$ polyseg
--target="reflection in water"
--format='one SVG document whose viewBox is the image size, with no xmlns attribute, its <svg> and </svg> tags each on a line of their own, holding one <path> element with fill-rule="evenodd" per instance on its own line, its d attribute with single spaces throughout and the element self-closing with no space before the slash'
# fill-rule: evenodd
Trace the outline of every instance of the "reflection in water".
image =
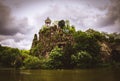
<svg viewBox="0 0 120 81">
<path fill-rule="evenodd" d="M 120 70 L 116 70 L 104 69 L 95 69 L 79 70 L 16 70 L 12 69 L 14 70 L 0 70 L 0 81 L 120 81 Z"/>
</svg>

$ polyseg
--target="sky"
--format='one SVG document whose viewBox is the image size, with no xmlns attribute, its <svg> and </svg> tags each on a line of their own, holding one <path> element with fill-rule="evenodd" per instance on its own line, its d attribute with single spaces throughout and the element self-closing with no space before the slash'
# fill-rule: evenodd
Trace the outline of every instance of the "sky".
<svg viewBox="0 0 120 81">
<path fill-rule="evenodd" d="M 62 20 L 62 19 L 71 21 L 70 22 L 72 26 L 73 24 L 77 30 L 81 30 L 84 31 L 90 28 L 94 29 L 98 31 L 107 32 L 109 33 L 118 32 L 119 34 L 120 30 L 120 0 L 0 0 L 0 44 L 4 46 L 8 46 L 21 49 L 29 49 L 31 48 L 32 40 L 34 36 L 35 32 L 36 34 L 44 24 L 44 20 L 48 17 L 53 21 L 58 20 Z"/>
</svg>

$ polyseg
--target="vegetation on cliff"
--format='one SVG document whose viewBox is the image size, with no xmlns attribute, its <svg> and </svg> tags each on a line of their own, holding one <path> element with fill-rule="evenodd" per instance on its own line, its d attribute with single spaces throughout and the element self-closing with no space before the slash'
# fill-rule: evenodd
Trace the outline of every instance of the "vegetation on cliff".
<svg viewBox="0 0 120 81">
<path fill-rule="evenodd" d="M 92 29 L 88 29 L 88 30 L 84 32 L 82 31 L 76 31 L 74 26 L 70 26 L 70 24 L 68 20 L 67 21 L 61 20 L 62 21 L 58 21 L 57 24 L 51 25 L 53 26 L 47 25 L 43 26 L 43 28 L 39 30 L 39 35 L 35 34 L 33 41 L 31 51 L 30 49 L 30 54 L 37 57 L 41 59 L 41 57 L 43 61 L 41 61 L 41 68 L 57 69 L 60 68 L 85 68 L 94 67 L 105 64 L 112 64 L 117 62 L 118 63 L 120 62 L 119 57 L 120 59 L 120 34 L 116 33 L 108 34 L 104 32 L 99 32 Z"/>
<path fill-rule="evenodd" d="M 120 34 L 118 33 L 113 33 L 109 34 L 104 32 L 99 32 L 92 29 L 88 29 L 87 31 L 76 31 L 74 26 L 71 26 L 68 20 L 64 21 L 64 20 L 54 22 L 53 26 L 49 24 L 52 22 L 49 20 L 46 25 L 45 25 L 40 29 L 39 34 L 35 34 L 34 37 L 30 51 L 25 50 L 21 50 L 14 48 L 0 46 L 0 66 L 10 67 L 14 67 L 18 68 L 20 67 L 30 69 L 34 69 L 38 68 L 45 69 L 63 69 L 82 68 L 91 68 L 99 66 L 103 66 L 114 65 L 120 66 Z"/>
</svg>

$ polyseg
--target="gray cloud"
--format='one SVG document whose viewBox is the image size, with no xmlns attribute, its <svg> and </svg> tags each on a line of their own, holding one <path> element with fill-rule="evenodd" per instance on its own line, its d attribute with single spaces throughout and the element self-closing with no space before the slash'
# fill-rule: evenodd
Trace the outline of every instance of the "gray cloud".
<svg viewBox="0 0 120 81">
<path fill-rule="evenodd" d="M 13 17 L 12 17 L 10 8 L 6 6 L 0 2 L 0 34 L 3 35 L 13 35 L 19 32 L 21 33 L 25 33 L 31 29 L 26 27 L 28 27 L 28 22 L 27 18 L 26 18 L 19 20 L 18 20 Z"/>
<path fill-rule="evenodd" d="M 28 40 L 32 40 L 32 35 L 30 33 L 34 31 L 32 31 L 33 27 L 28 24 L 28 20 L 27 18 L 19 19 L 16 18 L 12 16 L 10 7 L 9 7 L 5 5 L 0 1 L 0 44 L 13 47 L 17 47 L 23 49 L 25 49 L 25 46 L 28 47 L 25 45 L 29 43 L 31 46 L 31 42 Z M 28 35 L 30 34 L 31 36 Z M 21 47 L 20 45 L 21 43 Z"/>
<path fill-rule="evenodd" d="M 9 35 L 16 33 L 16 30 L 15 32 L 16 29 L 12 29 L 9 27 L 7 27 L 9 22 L 9 24 L 13 22 L 11 22 L 12 18 L 10 16 L 10 8 L 4 5 L 0 2 L 0 34 L 4 34 L 2 35 L 6 34 L 5 35 L 11 34 Z"/>
<path fill-rule="evenodd" d="M 79 30 L 85 30 L 89 28 L 90 27 L 95 27 L 91 25 L 95 24 L 94 23 L 94 19 L 97 18 L 97 15 L 101 15 L 102 12 L 105 12 L 100 9 L 107 3 L 104 3 L 102 2 L 104 2 L 103 0 L 96 2 L 98 1 L 92 0 L 69 0 L 71 1 L 65 0 L 64 3 L 64 5 L 62 1 L 55 2 L 52 4 L 48 4 L 49 8 L 48 9 L 44 14 L 40 15 L 37 21 L 35 22 L 39 21 L 43 22 L 45 20 L 45 18 L 49 16 L 51 19 L 56 20 L 66 19 L 71 20 L 69 21 L 73 24 L 71 25 L 75 25 L 75 27 Z M 100 7 L 100 3 L 103 3 L 104 4 Z M 109 0 L 107 0 L 105 1 L 106 2 Z M 41 21 L 42 19 L 43 21 Z"/>
<path fill-rule="evenodd" d="M 106 27 L 114 29 L 114 31 L 119 32 L 120 32 L 120 0 L 111 0 L 111 4 L 108 6 L 108 10 L 107 14 L 99 18 L 99 22 L 97 23 L 99 26 L 100 27 Z"/>
</svg>

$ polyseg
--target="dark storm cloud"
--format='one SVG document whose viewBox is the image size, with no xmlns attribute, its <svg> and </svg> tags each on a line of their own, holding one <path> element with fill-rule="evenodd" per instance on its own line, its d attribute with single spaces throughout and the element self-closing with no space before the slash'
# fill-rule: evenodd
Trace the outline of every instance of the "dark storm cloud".
<svg viewBox="0 0 120 81">
<path fill-rule="evenodd" d="M 8 27 L 8 24 L 13 23 L 11 22 L 12 18 L 10 16 L 10 8 L 4 5 L 0 2 L 0 34 L 4 35 L 5 34 L 6 35 L 11 34 L 9 35 L 16 33 L 16 30 L 15 32 L 16 29 L 12 29 Z"/>
<path fill-rule="evenodd" d="M 113 28 L 119 32 L 120 30 L 120 0 L 111 0 L 111 3 L 108 8 L 108 13 L 104 16 L 99 19 L 100 22 L 98 23 L 100 27 L 115 27 Z"/>
<path fill-rule="evenodd" d="M 19 32 L 24 34 L 25 33 L 31 28 L 26 28 L 28 27 L 27 18 L 26 18 L 19 20 L 18 20 L 13 17 L 12 17 L 11 13 L 11 9 L 3 4 L 2 3 L 1 1 L 0 4 L 0 35 L 14 35 Z"/>
<path fill-rule="evenodd" d="M 111 0 L 111 6 L 109 7 L 109 11 L 107 15 L 108 15 L 108 17 L 110 20 L 110 22 L 114 22 L 115 24 L 116 21 L 120 22 L 120 0 Z"/>
<path fill-rule="evenodd" d="M 31 42 L 30 40 L 29 42 L 30 36 L 27 35 L 32 31 L 31 27 L 32 28 L 28 23 L 28 19 L 26 18 L 18 19 L 12 15 L 12 12 L 11 7 L 8 6 L 6 2 L 6 4 L 2 1 L 0 1 L 0 44 L 7 46 L 16 47 L 23 49 L 27 46 L 31 47 L 29 46 Z"/>
</svg>

